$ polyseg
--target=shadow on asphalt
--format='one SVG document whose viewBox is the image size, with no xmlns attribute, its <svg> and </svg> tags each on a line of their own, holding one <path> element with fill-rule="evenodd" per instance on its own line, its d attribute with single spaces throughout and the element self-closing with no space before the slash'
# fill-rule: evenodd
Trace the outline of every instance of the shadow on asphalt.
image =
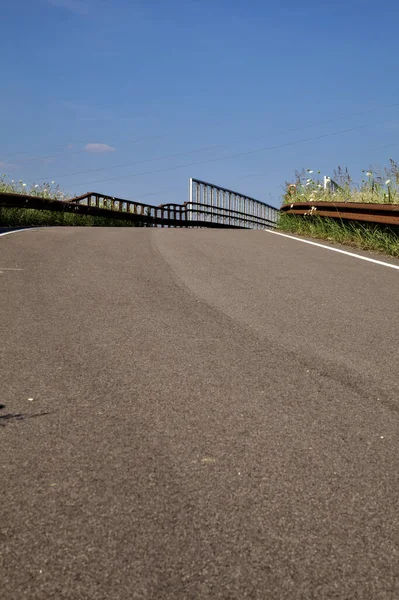
<svg viewBox="0 0 399 600">
<path fill-rule="evenodd" d="M 0 414 L 0 427 L 5 426 L 7 421 L 19 421 L 48 415 L 51 412 L 45 412 L 41 413 L 33 414 L 12 413 Z M 0 411 L 4 410 L 7 407 L 3 404 L 0 404 Z"/>
</svg>

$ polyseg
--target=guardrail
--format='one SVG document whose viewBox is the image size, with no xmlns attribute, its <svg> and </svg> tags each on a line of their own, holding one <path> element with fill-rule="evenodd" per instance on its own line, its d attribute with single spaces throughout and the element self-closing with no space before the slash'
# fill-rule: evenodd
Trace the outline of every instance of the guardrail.
<svg viewBox="0 0 399 600">
<path fill-rule="evenodd" d="M 128 214 L 130 213 L 110 209 L 95 205 L 89 200 L 90 194 L 76 197 L 68 201 L 63 201 L 35 196 L 25 195 L 13 193 L 0 193 L 0 208 L 21 208 L 79 214 L 94 216 L 106 217 L 116 219 L 123 219 L 139 221 L 144 219 L 144 215 Z"/>
<path fill-rule="evenodd" d="M 287 214 L 304 216 L 313 215 L 343 220 L 358 221 L 395 226 L 399 226 L 399 205 L 385 204 L 353 203 L 320 201 L 318 202 L 304 202 L 288 204 L 282 206 L 281 211 Z"/>
<path fill-rule="evenodd" d="M 275 227 L 277 218 L 273 221 L 264 217 L 204 203 L 188 202 L 181 204 L 167 204 L 155 206 L 113 197 L 94 192 L 90 192 L 84 195 L 65 201 L 27 195 L 4 193 L 0 193 L 0 207 L 11 207 L 64 212 L 132 221 L 139 225 L 153 227 L 196 227 L 219 228 L 264 228 Z M 279 210 L 274 209 L 277 215 Z"/>
</svg>

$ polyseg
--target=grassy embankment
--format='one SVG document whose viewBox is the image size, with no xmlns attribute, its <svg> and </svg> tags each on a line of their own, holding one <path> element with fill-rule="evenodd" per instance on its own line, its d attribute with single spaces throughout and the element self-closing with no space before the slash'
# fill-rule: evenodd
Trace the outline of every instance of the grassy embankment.
<svg viewBox="0 0 399 600">
<path fill-rule="evenodd" d="M 5 227 L 54 226 L 69 226 L 134 227 L 139 225 L 132 221 L 115 219 L 104 217 L 76 214 L 70 212 L 41 210 L 21 208 L 16 208 L 0 207 L 0 226 Z M 68 195 L 64 194 L 54 182 L 40 184 L 35 184 L 29 187 L 21 181 L 17 182 L 8 179 L 4 175 L 0 177 L 0 192 L 7 193 L 17 193 L 62 201 L 69 199 Z"/>
<path fill-rule="evenodd" d="M 290 183 L 286 184 L 286 192 L 283 199 L 283 204 L 294 204 L 300 202 L 354 202 L 388 204 L 399 204 L 399 164 L 391 159 L 389 167 L 382 169 L 371 168 L 363 173 L 362 179 L 358 184 L 353 181 L 347 169 L 338 168 L 334 173 L 332 180 L 336 185 L 330 184 L 329 189 L 325 189 L 319 171 L 316 175 L 310 169 L 295 173 L 295 188 Z M 298 216 L 281 213 L 278 229 L 291 233 L 348 245 L 371 251 L 382 252 L 399 258 L 399 227 L 393 226 L 389 227 L 371 224 L 319 217 L 315 208 L 305 216 Z"/>
</svg>

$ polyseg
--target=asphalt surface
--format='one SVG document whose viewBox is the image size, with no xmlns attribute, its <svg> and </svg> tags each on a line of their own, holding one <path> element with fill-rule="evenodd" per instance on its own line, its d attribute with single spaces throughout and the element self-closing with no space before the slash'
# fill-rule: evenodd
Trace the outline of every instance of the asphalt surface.
<svg viewBox="0 0 399 600">
<path fill-rule="evenodd" d="M 0 238 L 0 384 L 1 513 L 0 599 L 180 600 L 399 599 L 399 271 L 259 231 L 62 228 L 20 232 Z"/>
</svg>

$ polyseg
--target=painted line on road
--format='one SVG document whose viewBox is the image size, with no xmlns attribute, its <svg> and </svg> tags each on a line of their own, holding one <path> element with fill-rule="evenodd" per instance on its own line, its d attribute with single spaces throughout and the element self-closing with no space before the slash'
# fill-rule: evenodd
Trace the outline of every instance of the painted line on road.
<svg viewBox="0 0 399 600">
<path fill-rule="evenodd" d="M 16 229 L 14 230 L 1 233 L 0 232 L 0 237 L 14 233 L 25 231 L 29 231 L 34 229 L 36 228 L 24 228 L 22 229 Z"/>
<path fill-rule="evenodd" d="M 314 242 L 286 234 L 270 230 L 271 229 L 265 229 L 267 232 L 301 242 L 311 245 L 329 250 L 335 252 L 350 256 L 362 260 L 383 266 L 399 270 L 399 265 L 396 265 L 382 261 L 363 256 L 358 254 L 324 245 L 324 244 Z"/>
</svg>

